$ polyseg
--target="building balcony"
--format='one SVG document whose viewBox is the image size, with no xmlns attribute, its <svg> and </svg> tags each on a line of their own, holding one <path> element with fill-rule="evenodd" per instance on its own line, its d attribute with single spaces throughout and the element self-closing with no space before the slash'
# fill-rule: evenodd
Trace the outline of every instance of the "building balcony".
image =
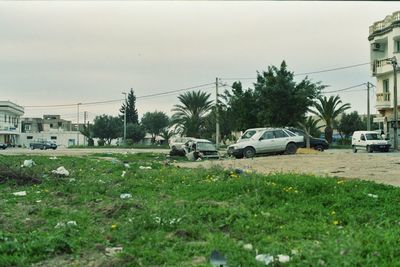
<svg viewBox="0 0 400 267">
<path fill-rule="evenodd" d="M 376 107 L 379 111 L 379 109 L 384 109 L 391 108 L 391 102 L 390 93 L 377 93 L 376 96 Z"/>
<path fill-rule="evenodd" d="M 388 16 L 383 20 L 375 22 L 372 26 L 369 27 L 369 33 L 370 35 L 376 32 L 384 31 L 384 30 L 393 26 L 393 24 L 399 21 L 400 21 L 400 11 L 396 11 L 398 12 L 395 12 L 391 15 Z"/>
<path fill-rule="evenodd" d="M 391 63 L 386 59 L 381 59 L 383 60 L 374 60 L 371 67 L 372 67 L 372 74 L 373 76 L 377 76 L 383 74 L 389 73 L 389 72 L 393 71 L 393 68 Z"/>
</svg>

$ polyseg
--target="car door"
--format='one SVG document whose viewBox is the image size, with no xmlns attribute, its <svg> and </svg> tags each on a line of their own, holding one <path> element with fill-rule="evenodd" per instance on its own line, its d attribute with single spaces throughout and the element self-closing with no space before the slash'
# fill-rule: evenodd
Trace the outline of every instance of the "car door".
<svg viewBox="0 0 400 267">
<path fill-rule="evenodd" d="M 273 133 L 273 131 L 269 130 L 263 133 L 257 142 L 256 149 L 258 154 L 259 153 L 263 153 L 272 152 L 274 148 L 275 144 L 275 137 Z"/>
<path fill-rule="evenodd" d="M 366 147 L 367 143 L 366 137 L 364 133 L 363 132 L 360 136 L 360 138 L 357 143 L 357 146 L 360 147 Z"/>
<path fill-rule="evenodd" d="M 273 151 L 283 151 L 286 149 L 286 145 L 288 141 L 289 137 L 283 130 L 274 130 L 273 132 L 275 137 L 275 141 L 273 145 Z"/>
</svg>

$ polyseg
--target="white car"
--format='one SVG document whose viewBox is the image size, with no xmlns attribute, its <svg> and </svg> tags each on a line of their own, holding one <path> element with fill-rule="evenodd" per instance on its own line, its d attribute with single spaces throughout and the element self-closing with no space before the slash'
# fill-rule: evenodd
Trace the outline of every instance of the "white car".
<svg viewBox="0 0 400 267">
<path fill-rule="evenodd" d="M 355 131 L 352 136 L 352 148 L 354 153 L 357 153 L 358 148 L 359 149 L 365 149 L 367 152 L 372 153 L 373 151 L 377 151 L 388 152 L 391 145 L 387 141 L 382 139 L 381 135 L 376 132 L 372 131 Z"/>
<path fill-rule="evenodd" d="M 236 142 L 236 144 L 234 144 L 227 147 L 227 152 L 228 156 L 232 156 L 235 145 L 240 142 L 247 141 L 255 135 L 256 133 L 268 129 L 266 128 L 249 128 L 251 129 L 247 129 L 243 134 Z"/>
<path fill-rule="evenodd" d="M 171 150 L 182 150 L 185 143 L 186 143 L 191 140 L 196 139 L 193 137 L 173 137 L 169 139 L 169 146 Z"/>
<path fill-rule="evenodd" d="M 232 146 L 231 151 L 232 155 L 238 158 L 244 157 L 249 158 L 253 157 L 257 154 L 278 153 L 295 154 L 298 147 L 302 147 L 304 144 L 304 137 L 296 134 L 286 129 L 278 128 L 264 128 L 260 130 L 255 132 L 250 138 L 243 140 L 243 138 L 238 142 Z"/>
</svg>

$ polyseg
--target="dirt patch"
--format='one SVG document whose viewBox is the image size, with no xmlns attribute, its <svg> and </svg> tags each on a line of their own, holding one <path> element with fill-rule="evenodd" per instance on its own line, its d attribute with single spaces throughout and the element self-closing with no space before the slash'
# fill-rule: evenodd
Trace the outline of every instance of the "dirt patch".
<svg viewBox="0 0 400 267">
<path fill-rule="evenodd" d="M 229 159 L 217 161 L 209 161 L 180 163 L 174 164 L 180 167 L 193 168 L 209 168 L 219 166 L 228 169 L 241 169 L 254 172 L 267 174 L 282 173 L 294 173 L 309 174 L 327 177 L 338 177 L 352 179 L 362 179 L 398 186 L 400 186 L 400 169 L 394 166 L 400 164 L 400 153 L 366 153 L 361 151 L 355 154 L 350 150 L 328 150 L 314 154 L 306 154 L 286 155 L 257 157 L 253 159 Z"/>
</svg>

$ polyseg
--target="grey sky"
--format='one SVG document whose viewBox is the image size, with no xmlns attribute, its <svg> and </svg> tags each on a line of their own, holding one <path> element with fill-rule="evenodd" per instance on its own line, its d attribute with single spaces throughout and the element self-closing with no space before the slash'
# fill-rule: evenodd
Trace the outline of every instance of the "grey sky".
<svg viewBox="0 0 400 267">
<path fill-rule="evenodd" d="M 368 26 L 399 9 L 398 3 L 394 2 L 175 2 L 17 2 L 0 2 L 0 77 L 1 99 L 13 101 L 21 105 L 34 105 L 63 104 L 109 100 L 123 98 L 121 92 L 133 88 L 138 96 L 184 88 L 215 81 L 215 77 L 256 77 L 256 70 L 265 70 L 269 64 L 278 65 L 284 59 L 292 71 L 299 73 L 369 62 Z M 369 65 L 355 68 L 310 76 L 313 80 L 332 86 L 328 90 L 340 89 L 367 81 L 376 83 L 370 74 Z M 140 115 L 147 111 L 161 110 L 170 114 L 170 110 L 177 101 L 177 94 L 168 96 L 138 100 L 137 105 Z M 67 119 L 76 120 L 76 107 L 61 108 L 26 108 L 26 116 L 39 116 L 51 113 L 60 114 Z M 366 91 L 339 94 L 343 100 L 352 104 L 353 110 L 366 113 Z M 120 103 L 103 105 L 81 106 L 80 111 L 89 111 L 89 120 L 97 114 L 117 114 Z M 242 82 L 247 88 L 253 82 L 247 80 Z M 210 87 L 205 87 L 211 93 L 216 92 Z"/>
</svg>

